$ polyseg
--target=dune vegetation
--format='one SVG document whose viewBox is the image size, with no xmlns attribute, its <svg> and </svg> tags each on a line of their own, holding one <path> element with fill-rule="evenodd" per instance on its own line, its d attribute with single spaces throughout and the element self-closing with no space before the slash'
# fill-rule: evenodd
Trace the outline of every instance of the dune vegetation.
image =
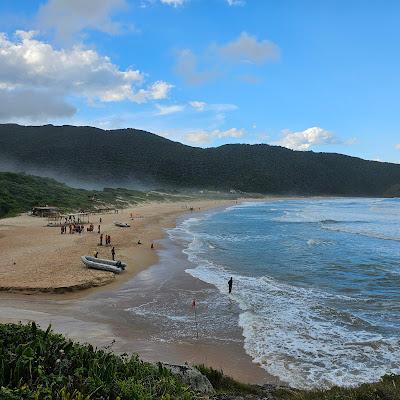
<svg viewBox="0 0 400 400">
<path fill-rule="evenodd" d="M 117 207 L 122 208 L 128 204 L 134 204 L 146 201 L 160 201 L 168 198 L 168 195 L 151 192 L 147 193 L 139 191 L 122 188 L 106 188 L 101 191 L 79 189 L 70 187 L 53 179 L 8 172 L 0 172 L 0 217 L 15 216 L 16 214 L 28 211 L 35 206 L 39 206 L 50 205 L 58 207 L 63 210 L 91 210 L 98 206 L 107 205 L 113 205 Z"/>
</svg>

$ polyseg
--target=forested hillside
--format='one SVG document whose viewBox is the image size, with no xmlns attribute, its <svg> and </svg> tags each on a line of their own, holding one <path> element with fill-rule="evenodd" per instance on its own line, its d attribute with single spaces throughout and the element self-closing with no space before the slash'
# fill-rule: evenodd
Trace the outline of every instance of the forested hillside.
<svg viewBox="0 0 400 400">
<path fill-rule="evenodd" d="M 22 212 L 29 211 L 32 207 L 37 206 L 52 205 L 60 208 L 64 210 L 89 210 L 106 205 L 114 205 L 117 207 L 124 207 L 128 204 L 133 204 L 145 201 L 160 201 L 169 199 L 168 194 L 146 193 L 124 189 L 117 189 L 107 188 L 101 191 L 91 191 L 73 188 L 52 179 L 13 173 L 0 173 L 0 218 L 8 216 L 13 216 Z"/>
<path fill-rule="evenodd" d="M 265 145 L 226 145 L 215 148 L 201 149 L 180 144 L 147 132 L 131 129 L 108 131 L 90 127 L 56 126 L 25 127 L 13 124 L 2 124 L 0 128 L 0 168 L 54 176 L 66 176 L 85 181 L 105 184 L 128 185 L 134 182 L 142 182 L 151 186 L 228 190 L 233 189 L 247 192 L 316 195 L 356 195 L 379 196 L 400 194 L 400 165 L 370 161 L 338 154 L 293 151 L 282 147 Z"/>
</svg>

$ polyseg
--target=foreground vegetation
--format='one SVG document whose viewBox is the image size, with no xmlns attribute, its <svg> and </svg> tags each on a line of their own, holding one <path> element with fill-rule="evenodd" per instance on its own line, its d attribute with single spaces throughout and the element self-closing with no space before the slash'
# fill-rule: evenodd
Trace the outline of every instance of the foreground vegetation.
<svg viewBox="0 0 400 400">
<path fill-rule="evenodd" d="M 142 400 L 159 399 L 166 400 L 179 399 L 186 400 L 207 398 L 195 393 L 168 370 L 161 365 L 154 365 L 141 361 L 138 356 L 116 355 L 105 349 L 96 349 L 89 345 L 82 345 L 66 339 L 61 335 L 53 333 L 49 328 L 44 332 L 33 323 L 28 325 L 0 324 L 0 400 L 7 400 L 95 400 Z M 226 376 L 220 371 L 199 364 L 196 368 L 209 379 L 216 391 L 215 399 L 253 399 L 266 398 L 280 400 L 400 400 L 400 376 L 394 375 L 385 376 L 380 382 L 373 384 L 364 384 L 357 388 L 334 388 L 323 391 L 303 391 L 286 388 L 262 387 L 240 383 Z"/>
<path fill-rule="evenodd" d="M 0 399 L 49 399 L 72 400 L 103 399 L 161 399 L 165 400 L 174 399 L 193 399 L 193 393 L 166 369 L 160 365 L 156 366 L 143 362 L 136 356 L 118 356 L 106 350 L 98 350 L 89 345 L 80 345 L 67 340 L 62 336 L 51 332 L 50 328 L 45 331 L 38 329 L 33 322 L 31 325 L 0 325 Z"/>
</svg>

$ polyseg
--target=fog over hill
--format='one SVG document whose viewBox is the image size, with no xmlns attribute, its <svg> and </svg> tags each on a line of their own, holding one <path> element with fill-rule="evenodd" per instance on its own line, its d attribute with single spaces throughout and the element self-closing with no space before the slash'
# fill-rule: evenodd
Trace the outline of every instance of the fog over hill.
<svg viewBox="0 0 400 400">
<path fill-rule="evenodd" d="M 96 188 L 121 186 L 140 189 L 153 187 L 210 189 L 226 191 L 232 189 L 248 192 L 309 195 L 340 195 L 373 196 L 398 195 L 400 191 L 400 165 L 366 160 L 339 154 L 294 151 L 283 147 L 266 145 L 232 144 L 206 149 L 187 146 L 142 130 L 126 129 L 108 131 L 91 127 L 59 126 L 22 126 L 15 124 L 1 124 L 0 129 L 0 169 L 52 177 L 74 186 Z"/>
</svg>

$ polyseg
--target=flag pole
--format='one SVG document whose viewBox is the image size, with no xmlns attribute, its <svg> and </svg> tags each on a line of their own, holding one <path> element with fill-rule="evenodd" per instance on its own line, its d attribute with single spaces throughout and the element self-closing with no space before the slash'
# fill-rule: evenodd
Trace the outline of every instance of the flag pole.
<svg viewBox="0 0 400 400">
<path fill-rule="evenodd" d="M 195 321 L 196 335 L 197 340 L 198 338 L 198 325 L 197 318 L 196 303 L 195 299 L 193 299 L 192 306 L 192 307 L 194 310 Z"/>
</svg>

